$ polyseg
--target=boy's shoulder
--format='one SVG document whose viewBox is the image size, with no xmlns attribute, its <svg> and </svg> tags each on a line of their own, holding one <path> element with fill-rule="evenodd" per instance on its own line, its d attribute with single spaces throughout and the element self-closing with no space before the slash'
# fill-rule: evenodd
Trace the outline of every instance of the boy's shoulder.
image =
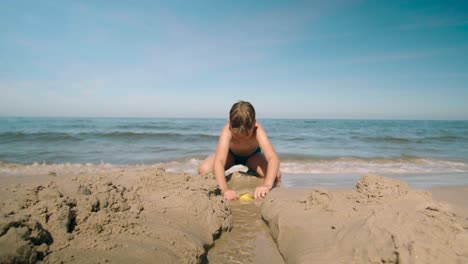
<svg viewBox="0 0 468 264">
<path fill-rule="evenodd" d="M 221 131 L 222 134 L 229 134 L 230 136 L 231 132 L 229 123 L 230 122 L 226 123 L 223 127 Z"/>
<path fill-rule="evenodd" d="M 262 125 L 259 121 L 256 121 L 256 122 L 255 126 L 257 130 L 260 129 L 264 130 L 263 126 Z"/>
</svg>

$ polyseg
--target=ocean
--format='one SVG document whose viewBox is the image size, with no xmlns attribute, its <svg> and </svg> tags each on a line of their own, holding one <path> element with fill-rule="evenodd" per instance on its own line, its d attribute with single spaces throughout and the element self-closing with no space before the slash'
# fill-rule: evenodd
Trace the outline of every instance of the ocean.
<svg viewBox="0 0 468 264">
<path fill-rule="evenodd" d="M 375 174 L 403 179 L 414 187 L 426 188 L 438 186 L 461 185 L 468 185 L 468 121 L 353 120 L 258 119 L 263 125 L 280 158 L 284 185 L 288 187 L 306 187 L 317 186 L 348 187 L 354 185 L 360 176 Z M 137 165 L 156 165 L 164 168 L 170 172 L 177 172 L 195 175 L 200 162 L 215 150 L 220 131 L 228 119 L 137 118 L 9 118 L 0 118 L 0 161 L 7 163 L 36 164 L 104 164 L 108 166 Z"/>
</svg>

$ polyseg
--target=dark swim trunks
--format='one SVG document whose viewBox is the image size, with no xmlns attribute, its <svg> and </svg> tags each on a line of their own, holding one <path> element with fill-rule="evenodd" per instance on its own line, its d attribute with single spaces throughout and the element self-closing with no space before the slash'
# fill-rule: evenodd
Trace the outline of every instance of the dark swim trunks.
<svg viewBox="0 0 468 264">
<path fill-rule="evenodd" d="M 247 156 L 241 156 L 236 154 L 230 149 L 229 148 L 229 153 L 231 153 L 233 155 L 234 159 L 235 160 L 234 165 L 236 165 L 240 164 L 245 166 L 246 165 L 249 158 L 258 153 L 261 153 L 262 151 L 260 147 L 258 147 L 253 153 Z"/>
</svg>

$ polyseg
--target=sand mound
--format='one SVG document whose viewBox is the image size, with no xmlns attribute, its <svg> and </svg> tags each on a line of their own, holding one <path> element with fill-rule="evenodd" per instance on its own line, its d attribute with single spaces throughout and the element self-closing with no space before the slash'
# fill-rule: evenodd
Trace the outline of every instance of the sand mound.
<svg viewBox="0 0 468 264">
<path fill-rule="evenodd" d="M 468 222 L 466 218 L 455 214 L 449 205 L 433 201 L 428 192 L 411 189 L 405 182 L 379 176 L 366 176 L 361 179 L 352 191 L 328 191 L 324 189 L 302 190 L 275 189 L 268 196 L 262 207 L 262 215 L 267 223 L 280 251 L 287 263 L 466 263 L 468 259 Z"/>
<path fill-rule="evenodd" d="M 236 190 L 236 191 L 240 193 L 245 192 L 251 193 L 252 194 L 256 187 L 262 185 L 264 181 L 264 179 L 256 176 L 256 174 L 236 171 L 231 174 L 227 176 L 227 183 L 230 189 Z"/>
<path fill-rule="evenodd" d="M 410 188 L 406 182 L 396 179 L 389 178 L 381 176 L 364 176 L 357 183 L 353 193 L 349 196 L 354 198 L 358 201 L 366 203 L 373 202 L 385 202 L 389 200 L 403 197 L 408 194 Z"/>
<path fill-rule="evenodd" d="M 93 262 L 132 263 L 154 263 L 155 259 L 162 263 L 199 263 L 205 258 L 207 249 L 212 246 L 214 238 L 231 227 L 231 213 L 225 201 L 220 197 L 214 177 L 210 174 L 202 177 L 195 177 L 179 174 L 166 174 L 162 169 L 134 167 L 96 169 L 89 173 L 89 167 L 84 170 L 76 170 L 70 175 L 70 168 L 59 168 L 53 165 L 43 165 L 41 171 L 54 171 L 33 180 L 39 184 L 16 183 L 14 177 L 10 177 L 11 184 L 2 189 L 0 213 L 0 263 L 34 263 L 40 259 L 48 263 L 88 263 Z"/>
<path fill-rule="evenodd" d="M 49 245 L 53 242 L 52 238 L 49 232 L 43 228 L 39 222 L 32 220 L 29 216 L 17 217 L 14 215 L 7 215 L 7 216 L 0 218 L 0 263 L 33 263 L 38 260 L 42 260 L 47 253 Z"/>
</svg>

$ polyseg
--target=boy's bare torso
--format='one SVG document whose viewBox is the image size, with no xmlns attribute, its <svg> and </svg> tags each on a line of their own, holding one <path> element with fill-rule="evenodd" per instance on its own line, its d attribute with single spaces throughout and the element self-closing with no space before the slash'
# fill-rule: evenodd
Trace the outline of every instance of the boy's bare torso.
<svg viewBox="0 0 468 264">
<path fill-rule="evenodd" d="M 229 144 L 229 149 L 235 154 L 241 156 L 248 156 L 255 152 L 256 150 L 259 146 L 256 136 L 257 125 L 256 125 L 253 131 L 249 136 L 237 135 L 233 133 L 231 133 L 231 140 Z"/>
</svg>

